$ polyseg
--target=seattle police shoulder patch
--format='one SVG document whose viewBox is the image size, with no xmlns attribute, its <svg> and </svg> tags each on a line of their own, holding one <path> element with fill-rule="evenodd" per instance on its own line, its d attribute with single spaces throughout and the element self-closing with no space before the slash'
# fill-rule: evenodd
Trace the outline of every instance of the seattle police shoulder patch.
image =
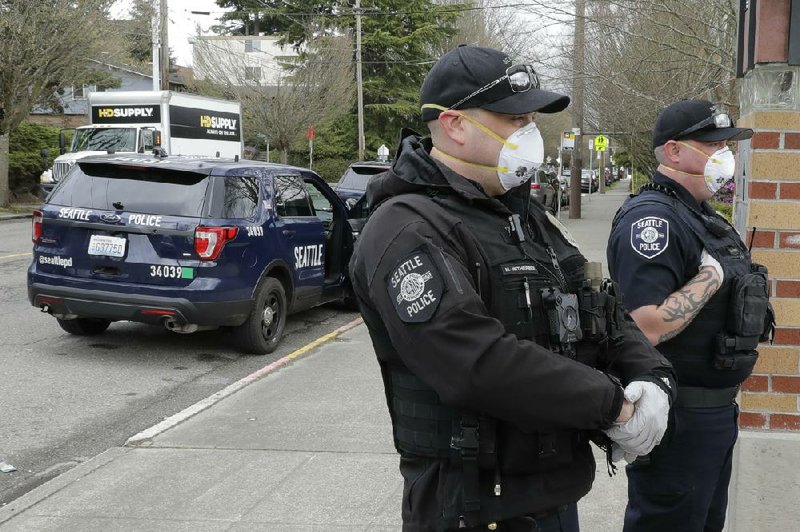
<svg viewBox="0 0 800 532">
<path fill-rule="evenodd" d="M 419 323 L 428 321 L 433 315 L 438 307 L 444 290 L 442 278 L 435 264 L 427 252 L 420 249 L 400 260 L 387 277 L 386 284 L 389 296 L 401 320 L 410 323 Z"/>
<path fill-rule="evenodd" d="M 636 221 L 631 224 L 631 246 L 634 251 L 648 259 L 652 259 L 665 251 L 669 244 L 669 221 L 659 217 L 651 216 L 647 216 Z"/>
</svg>

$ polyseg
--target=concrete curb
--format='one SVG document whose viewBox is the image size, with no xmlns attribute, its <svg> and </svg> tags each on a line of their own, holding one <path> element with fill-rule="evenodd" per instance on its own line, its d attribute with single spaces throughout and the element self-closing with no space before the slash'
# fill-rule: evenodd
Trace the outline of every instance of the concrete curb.
<svg viewBox="0 0 800 532">
<path fill-rule="evenodd" d="M 123 447 L 113 447 L 57 476 L 0 508 L 0 525 L 42 501 L 100 468 L 137 448 L 147 448 L 149 440 L 212 406 L 227 397 L 309 353 L 314 349 L 334 339 L 345 332 L 363 323 L 360 317 L 307 344 L 278 360 L 250 374 L 220 391 L 190 406 L 178 413 L 128 439 Z"/>
<path fill-rule="evenodd" d="M 151 440 L 158 435 L 216 404 L 223 399 L 235 393 L 248 385 L 285 366 L 294 360 L 306 354 L 313 349 L 335 338 L 341 334 L 363 323 L 363 319 L 359 317 L 345 325 L 311 342 L 278 360 L 256 371 L 210 396 L 165 419 L 161 422 L 149 428 L 142 431 L 128 439 L 124 445 L 128 447 L 146 447 Z"/>
<path fill-rule="evenodd" d="M 70 485 L 80 480 L 91 473 L 132 450 L 120 447 L 113 447 L 55 477 L 2 507 L 0 507 L 0 525 Z"/>
<path fill-rule="evenodd" d="M 16 214 L 0 215 L 0 223 L 7 221 L 21 219 L 28 219 L 32 218 L 32 213 L 22 213 L 20 214 Z"/>
</svg>

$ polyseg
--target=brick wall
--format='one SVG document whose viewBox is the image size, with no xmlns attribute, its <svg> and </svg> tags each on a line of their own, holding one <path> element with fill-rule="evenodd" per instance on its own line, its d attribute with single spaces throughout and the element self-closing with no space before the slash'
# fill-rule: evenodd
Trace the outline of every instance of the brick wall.
<svg viewBox="0 0 800 532">
<path fill-rule="evenodd" d="M 749 156 L 750 170 L 748 190 L 749 198 L 747 226 L 758 228 L 754 237 L 748 231 L 747 244 L 752 239 L 754 260 L 769 267 L 771 300 L 778 316 L 774 345 L 762 344 L 759 349 L 760 355 L 753 374 L 743 385 L 740 402 L 742 410 L 740 424 L 743 428 L 766 429 L 777 431 L 800 431 L 800 200 L 800 112 L 784 111 L 758 111 L 741 118 L 739 124 L 755 129 Z"/>
</svg>

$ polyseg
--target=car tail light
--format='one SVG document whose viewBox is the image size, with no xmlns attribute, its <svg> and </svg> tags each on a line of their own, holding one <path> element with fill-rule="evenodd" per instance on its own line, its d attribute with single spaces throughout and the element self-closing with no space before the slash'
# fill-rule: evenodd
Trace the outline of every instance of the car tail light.
<svg viewBox="0 0 800 532">
<path fill-rule="evenodd" d="M 34 244 L 39 243 L 42 235 L 42 230 L 43 216 L 42 212 L 37 210 L 38 211 L 34 211 L 32 218 L 32 240 Z"/>
<path fill-rule="evenodd" d="M 201 260 L 216 260 L 224 247 L 227 241 L 235 239 L 238 233 L 238 227 L 201 227 L 196 228 L 195 232 L 194 243 L 195 252 L 197 253 Z"/>
<path fill-rule="evenodd" d="M 541 188 L 541 184 L 532 182 L 531 185 L 531 189 L 534 190 L 538 190 Z"/>
</svg>

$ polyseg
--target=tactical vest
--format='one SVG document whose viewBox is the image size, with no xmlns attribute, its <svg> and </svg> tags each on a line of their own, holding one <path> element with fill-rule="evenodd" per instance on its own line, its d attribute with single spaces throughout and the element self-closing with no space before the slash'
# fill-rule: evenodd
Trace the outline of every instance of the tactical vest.
<svg viewBox="0 0 800 532">
<path fill-rule="evenodd" d="M 631 210 L 642 205 L 661 205 L 669 207 L 676 214 L 675 220 L 696 236 L 708 253 L 721 263 L 724 274 L 723 284 L 682 332 L 670 340 L 660 343 L 657 347 L 673 364 L 680 385 L 713 388 L 736 387 L 750 375 L 758 356 L 756 348 L 760 339 L 765 340 L 773 322 L 773 316 L 768 297 L 766 268 L 751 261 L 750 253 L 731 225 L 708 208 L 705 213 L 680 200 L 670 188 L 657 184 L 645 185 L 640 194 L 627 200 L 615 216 L 613 227 Z"/>
<path fill-rule="evenodd" d="M 526 221 L 514 215 L 475 208 L 456 195 L 426 196 L 409 194 L 393 199 L 411 205 L 418 211 L 432 214 L 432 223 L 444 212 L 461 220 L 475 239 L 480 256 L 466 258 L 479 293 L 491 315 L 503 323 L 507 331 L 522 339 L 529 339 L 549 349 L 591 364 L 600 343 L 615 335 L 621 318 L 612 296 L 599 293 L 583 282 L 585 257 L 546 221 L 544 211 L 533 211 Z M 463 508 L 449 518 L 467 517 L 467 523 L 485 523 L 519 515 L 520 509 L 507 499 L 500 499 L 504 476 L 530 476 L 571 463 L 579 452 L 589 455 L 587 434 L 577 432 L 527 433 L 511 424 L 473 412 L 457 412 L 441 404 L 436 393 L 404 367 L 382 368 L 393 423 L 396 447 L 400 453 L 454 460 L 463 465 Z M 518 504 L 530 505 L 530 494 Z M 493 479 L 488 490 L 483 479 Z M 571 299 L 573 305 L 565 304 L 564 299 Z M 582 328 L 579 315 L 584 318 Z"/>
</svg>

